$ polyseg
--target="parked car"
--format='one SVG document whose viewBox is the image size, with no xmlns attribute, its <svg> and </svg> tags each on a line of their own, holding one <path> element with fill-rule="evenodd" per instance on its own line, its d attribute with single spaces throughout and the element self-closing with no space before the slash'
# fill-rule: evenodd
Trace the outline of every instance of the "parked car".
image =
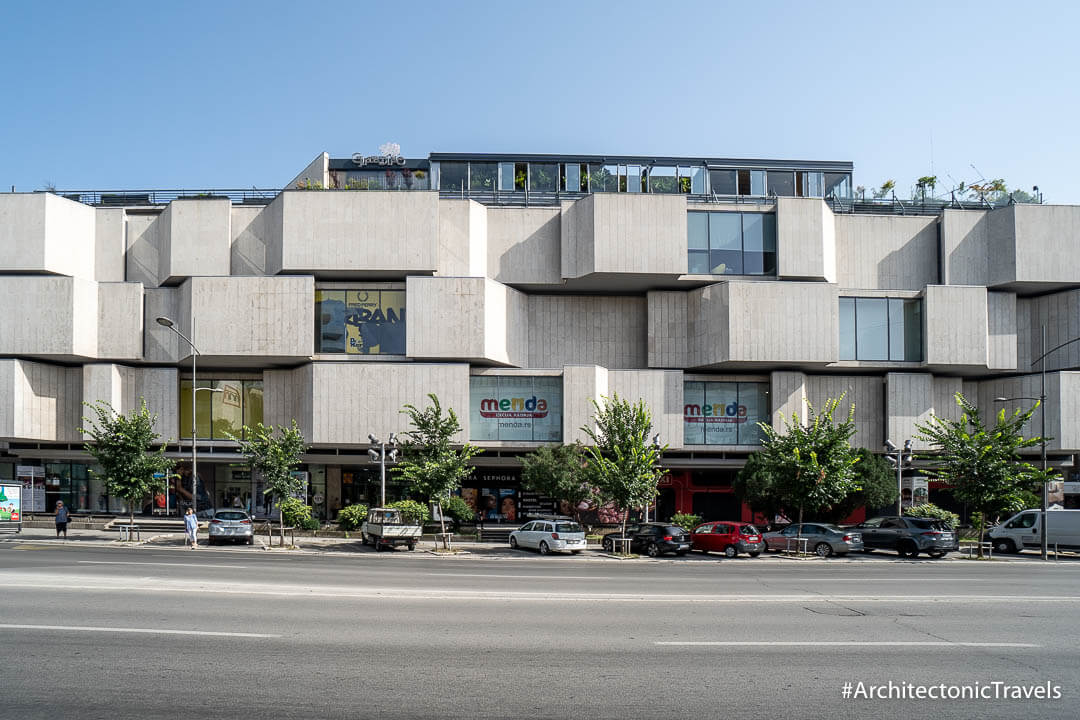
<svg viewBox="0 0 1080 720">
<path fill-rule="evenodd" d="M 902 557 L 916 558 L 921 551 L 934 558 L 943 557 L 946 553 L 960 550 L 957 534 L 940 520 L 894 516 L 873 517 L 855 527 L 862 535 L 865 553 L 877 549 L 894 550 Z"/>
<path fill-rule="evenodd" d="M 209 522 L 208 544 L 213 545 L 223 541 L 243 542 L 249 545 L 253 544 L 253 527 L 251 518 L 245 511 L 234 509 L 216 510 Z"/>
<path fill-rule="evenodd" d="M 553 518 L 529 522 L 509 534 L 509 543 L 512 548 L 536 548 L 542 556 L 554 551 L 568 551 L 575 555 L 586 549 L 586 537 L 583 529 L 577 522 L 567 518 Z"/>
<path fill-rule="evenodd" d="M 765 548 L 761 535 L 755 525 L 734 521 L 721 521 L 701 524 L 694 529 L 691 537 L 693 549 L 704 553 L 713 552 L 723 552 L 726 557 L 734 558 L 741 552 L 746 553 L 753 557 L 758 557 Z"/>
<path fill-rule="evenodd" d="M 843 555 L 852 551 L 860 551 L 864 549 L 861 532 L 851 530 L 845 530 L 833 524 L 821 523 L 795 523 L 778 532 L 768 532 L 763 535 L 763 539 L 766 544 L 766 550 L 806 550 L 811 551 L 822 557 L 828 557 L 832 555 Z"/>
<path fill-rule="evenodd" d="M 685 555 L 691 548 L 690 535 L 682 528 L 669 523 L 655 522 L 633 524 L 627 526 L 625 535 L 620 530 L 605 536 L 602 541 L 602 546 L 605 551 L 612 552 L 615 548 L 616 541 L 629 540 L 630 553 L 640 552 L 653 557 L 668 553 L 673 553 L 679 556 Z"/>
</svg>

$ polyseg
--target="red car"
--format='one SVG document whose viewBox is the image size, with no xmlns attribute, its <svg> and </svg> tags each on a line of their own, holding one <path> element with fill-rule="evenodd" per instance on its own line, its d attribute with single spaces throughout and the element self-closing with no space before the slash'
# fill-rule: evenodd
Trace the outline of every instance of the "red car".
<svg viewBox="0 0 1080 720">
<path fill-rule="evenodd" d="M 722 521 L 705 523 L 695 528 L 692 533 L 692 549 L 706 553 L 712 551 L 723 552 L 726 557 L 733 558 L 743 551 L 753 557 L 759 556 L 766 547 L 761 535 L 755 526 L 746 523 Z"/>
</svg>

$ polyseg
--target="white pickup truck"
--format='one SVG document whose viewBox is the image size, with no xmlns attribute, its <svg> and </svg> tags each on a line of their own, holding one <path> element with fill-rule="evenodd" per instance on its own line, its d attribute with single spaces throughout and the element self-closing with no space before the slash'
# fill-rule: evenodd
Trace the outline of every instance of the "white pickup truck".
<svg viewBox="0 0 1080 720">
<path fill-rule="evenodd" d="M 393 508 L 371 508 L 361 527 L 362 542 L 366 545 L 373 545 L 377 551 L 402 545 L 406 545 L 410 551 L 414 549 L 422 534 L 422 526 L 416 521 L 403 515 L 401 510 Z"/>
</svg>

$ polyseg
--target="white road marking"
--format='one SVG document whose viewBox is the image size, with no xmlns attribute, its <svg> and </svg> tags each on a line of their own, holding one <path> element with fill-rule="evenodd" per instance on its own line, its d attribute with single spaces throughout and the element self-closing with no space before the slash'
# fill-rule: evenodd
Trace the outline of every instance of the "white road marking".
<svg viewBox="0 0 1080 720">
<path fill-rule="evenodd" d="M 911 641 L 910 641 L 660 641 L 653 644 L 661 646 L 708 646 L 731 647 L 891 647 L 991 647 L 1014 648 L 1037 648 L 1043 646 L 1028 643 L 992 642 Z"/>
<path fill-rule="evenodd" d="M 78 561 L 79 564 L 112 565 L 162 566 L 169 567 L 187 567 L 210 568 L 245 569 L 249 566 L 237 565 L 190 563 L 143 562 L 129 561 Z"/>
<path fill-rule="evenodd" d="M 564 575 L 540 575 L 510 574 L 494 573 L 490 574 L 470 573 L 425 573 L 426 576 L 452 577 L 491 578 L 512 578 L 535 579 L 564 579 L 587 580 L 606 580 L 613 578 L 610 576 L 596 576 L 590 575 L 586 576 Z"/>
<path fill-rule="evenodd" d="M 276 634 L 249 633 L 239 632 L 209 631 L 183 630 L 148 628 L 128 628 L 79 626 L 37 625 L 27 624 L 0 624 L 0 629 L 62 631 L 127 633 L 183 635 L 252 638 L 279 638 L 283 636 Z"/>
</svg>

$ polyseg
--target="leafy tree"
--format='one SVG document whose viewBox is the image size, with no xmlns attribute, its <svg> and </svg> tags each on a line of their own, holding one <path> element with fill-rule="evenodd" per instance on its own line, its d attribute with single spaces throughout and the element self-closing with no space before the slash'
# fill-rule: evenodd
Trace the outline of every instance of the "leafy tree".
<svg viewBox="0 0 1080 720">
<path fill-rule="evenodd" d="M 884 182 L 880 188 L 873 190 L 873 197 L 876 199 L 881 199 L 887 197 L 891 191 L 895 188 L 895 181 L 891 179 Z"/>
<path fill-rule="evenodd" d="M 671 523 L 688 531 L 692 531 L 698 525 L 703 521 L 701 515 L 682 513 L 675 513 L 671 518 Z"/>
<path fill-rule="evenodd" d="M 588 481 L 589 475 L 585 450 L 579 443 L 567 445 L 543 446 L 523 457 L 522 487 L 527 490 L 538 493 L 558 502 L 566 502 L 573 510 L 575 520 L 580 518 L 579 504 L 594 498 L 594 492 Z"/>
<path fill-rule="evenodd" d="M 469 523 L 475 519 L 475 513 L 465 500 L 461 497 L 456 495 L 452 495 L 443 503 L 443 511 L 446 517 L 449 517 L 453 522 L 455 531 L 459 530 L 462 524 Z"/>
<path fill-rule="evenodd" d="M 661 447 L 648 441 L 652 430 L 651 416 L 644 402 L 640 400 L 633 404 L 614 395 L 606 399 L 602 408 L 593 398 L 595 428 L 586 425 L 582 429 L 594 443 L 586 449 L 591 481 L 603 500 L 612 502 L 623 514 L 623 530 L 624 534 L 630 508 L 645 506 L 657 496 L 657 485 L 664 472 L 659 463 L 666 446 Z"/>
<path fill-rule="evenodd" d="M 755 512 L 764 515 L 770 520 L 783 510 L 783 503 L 772 477 L 766 465 L 766 459 L 761 452 L 755 452 L 748 457 L 745 465 L 739 471 L 733 483 L 733 491 Z"/>
<path fill-rule="evenodd" d="M 1048 475 L 1021 458 L 1019 450 L 1041 444 L 1041 437 L 1024 438 L 1023 430 L 1039 406 L 1038 402 L 1025 412 L 1017 408 L 1009 417 L 1002 408 L 997 414 L 995 425 L 988 427 L 979 414 L 978 408 L 959 392 L 954 396 L 961 411 L 960 420 L 951 420 L 932 415 L 927 422 L 918 424 L 915 437 L 931 446 L 937 454 L 926 457 L 938 461 L 934 468 L 923 472 L 941 479 L 953 487 L 953 495 L 979 513 L 980 558 L 986 517 L 1023 509 L 1025 494 L 1034 485 L 1044 482 Z"/>
<path fill-rule="evenodd" d="M 165 442 L 153 451 L 147 451 L 160 437 L 153 429 L 157 416 L 150 414 L 144 400 L 140 398 L 140 407 L 127 415 L 118 413 L 106 402 L 86 403 L 94 412 L 96 419 L 83 418 L 87 428 L 79 428 L 79 432 L 91 439 L 83 446 L 101 467 L 101 471 L 91 470 L 92 474 L 103 482 L 108 493 L 123 499 L 129 506 L 129 524 L 133 524 L 134 505 L 146 496 L 165 491 L 167 474 L 171 471 L 175 461 L 165 457 Z"/>
<path fill-rule="evenodd" d="M 299 498 L 289 497 L 279 503 L 279 508 L 283 522 L 294 527 L 305 527 L 312 518 L 312 508 Z"/>
<path fill-rule="evenodd" d="M 823 519 L 839 522 L 851 515 L 857 508 L 864 507 L 871 510 L 895 503 L 899 492 L 895 470 L 883 457 L 863 448 L 854 450 L 859 459 L 854 466 L 854 481 L 855 489 L 846 497 L 831 508 L 821 514 Z"/>
<path fill-rule="evenodd" d="M 280 544 L 284 547 L 284 527 L 283 506 L 286 499 L 295 497 L 305 489 L 303 479 L 292 474 L 292 470 L 299 464 L 306 448 L 305 440 L 294 419 L 289 427 L 277 426 L 278 437 L 274 435 L 275 428 L 258 423 L 254 426 L 244 426 L 244 440 L 232 435 L 228 436 L 240 445 L 240 450 L 254 470 L 263 476 L 266 487 L 263 494 L 277 497 L 280 531 Z"/>
<path fill-rule="evenodd" d="M 359 529 L 361 525 L 368 513 L 368 506 L 364 504 L 358 503 L 343 507 L 338 513 L 338 523 L 342 530 L 347 531 Z"/>
<path fill-rule="evenodd" d="M 785 430 L 778 430 L 766 423 L 758 423 L 767 436 L 761 452 L 762 471 L 770 474 L 778 496 L 786 508 L 798 508 L 798 522 L 802 523 L 804 511 L 818 512 L 830 509 L 845 499 L 856 488 L 854 467 L 858 461 L 858 456 L 848 443 L 854 432 L 854 404 L 850 409 L 846 420 L 838 423 L 832 419 L 841 399 L 828 399 L 819 414 L 808 402 L 808 421 L 805 426 L 800 422 L 797 414 L 793 414 L 790 421 L 784 421 Z"/>
<path fill-rule="evenodd" d="M 918 196 L 924 201 L 927 199 L 928 191 L 931 198 L 932 196 L 938 180 L 937 176 L 922 176 L 916 182 L 916 188 Z"/>
<path fill-rule="evenodd" d="M 427 501 L 438 505 L 444 546 L 448 547 L 442 501 L 453 491 L 459 488 L 463 480 L 473 471 L 468 461 L 483 450 L 466 442 L 459 450 L 451 445 L 452 440 L 462 429 L 454 409 L 450 408 L 444 414 L 436 394 L 430 392 L 431 405 L 421 410 L 410 404 L 405 405 L 402 412 L 409 416 L 412 429 L 403 434 L 404 441 L 401 446 L 403 458 L 393 470 L 397 475 L 409 481 L 415 491 Z"/>
</svg>

